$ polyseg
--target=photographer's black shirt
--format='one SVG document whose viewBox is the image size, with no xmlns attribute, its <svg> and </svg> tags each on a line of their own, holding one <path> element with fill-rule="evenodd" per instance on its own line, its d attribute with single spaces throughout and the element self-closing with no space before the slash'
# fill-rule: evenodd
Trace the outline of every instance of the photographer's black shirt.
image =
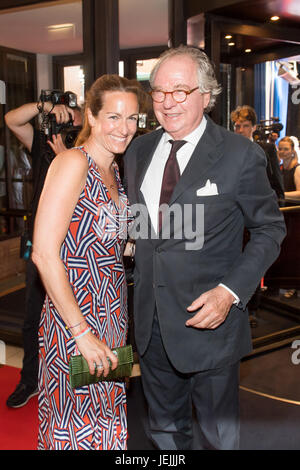
<svg viewBox="0 0 300 470">
<path fill-rule="evenodd" d="M 263 149 L 266 155 L 267 159 L 267 173 L 271 186 L 276 193 L 278 199 L 284 199 L 284 187 L 282 175 L 281 173 L 275 145 L 271 143 L 261 141 L 257 141 L 258 145 Z"/>
<path fill-rule="evenodd" d="M 31 215 L 29 225 L 29 236 L 32 240 L 34 221 L 38 205 L 39 200 L 44 184 L 47 172 L 51 162 L 55 156 L 49 145 L 47 143 L 47 139 L 44 133 L 43 133 L 38 130 L 34 129 L 34 134 L 31 152 L 32 162 L 33 193 L 31 204 Z"/>
</svg>

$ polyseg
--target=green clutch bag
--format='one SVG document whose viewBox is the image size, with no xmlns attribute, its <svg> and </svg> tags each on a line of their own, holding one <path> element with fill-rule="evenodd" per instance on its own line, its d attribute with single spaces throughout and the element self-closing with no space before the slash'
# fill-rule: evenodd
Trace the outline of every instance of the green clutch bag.
<svg viewBox="0 0 300 470">
<path fill-rule="evenodd" d="M 102 381 L 110 381 L 126 377 L 131 375 L 133 364 L 133 352 L 131 344 L 111 350 L 118 356 L 118 367 L 114 370 L 110 369 L 109 374 L 105 377 L 102 375 L 98 377 L 95 370 L 95 374 L 91 375 L 89 369 L 86 359 L 81 355 L 77 355 L 71 356 L 69 364 L 69 371 L 70 383 L 72 388 L 82 387 L 82 386 L 96 383 Z M 110 360 L 108 360 L 110 364 L 111 366 Z"/>
</svg>

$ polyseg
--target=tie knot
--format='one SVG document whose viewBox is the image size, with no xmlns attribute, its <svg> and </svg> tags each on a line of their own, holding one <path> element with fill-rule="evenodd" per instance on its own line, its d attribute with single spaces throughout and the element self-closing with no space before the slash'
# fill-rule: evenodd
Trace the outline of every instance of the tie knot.
<svg viewBox="0 0 300 470">
<path fill-rule="evenodd" d="M 176 153 L 186 142 L 185 140 L 179 140 L 173 141 L 175 140 L 169 140 L 169 142 L 170 142 L 172 146 L 171 151 L 172 152 Z"/>
</svg>

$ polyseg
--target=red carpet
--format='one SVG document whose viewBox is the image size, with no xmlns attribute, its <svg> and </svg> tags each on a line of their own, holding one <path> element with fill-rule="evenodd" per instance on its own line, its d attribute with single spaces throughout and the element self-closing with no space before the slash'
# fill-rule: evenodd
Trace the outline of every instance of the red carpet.
<svg viewBox="0 0 300 470">
<path fill-rule="evenodd" d="M 6 407 L 6 401 L 8 397 L 14 390 L 20 379 L 20 369 L 3 365 L 0 369 L 0 450 L 36 450 L 37 446 L 38 422 L 38 397 L 36 396 L 30 399 L 28 403 L 23 407 L 16 409 Z"/>
</svg>

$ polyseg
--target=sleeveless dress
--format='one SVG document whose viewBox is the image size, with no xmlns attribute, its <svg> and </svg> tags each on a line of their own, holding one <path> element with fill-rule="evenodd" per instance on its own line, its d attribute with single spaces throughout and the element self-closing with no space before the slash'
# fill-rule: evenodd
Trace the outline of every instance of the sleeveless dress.
<svg viewBox="0 0 300 470">
<path fill-rule="evenodd" d="M 83 147 L 79 147 L 87 159 L 89 165 L 86 183 L 74 211 L 66 237 L 62 245 L 60 255 L 76 300 L 93 333 L 111 348 L 126 345 L 128 316 L 127 311 L 127 289 L 122 256 L 128 225 L 131 220 L 127 198 L 121 183 L 117 164 L 114 165 L 119 194 L 119 207 L 111 198 L 94 161 L 85 151 Z M 48 296 L 46 296 L 41 315 L 39 334 L 39 426 L 38 449 L 68 450 L 123 450 L 127 448 L 127 430 L 125 382 L 103 382 L 74 389 L 70 387 L 68 366 L 70 355 L 78 352 L 74 339 Z"/>
<path fill-rule="evenodd" d="M 300 165 L 298 164 L 292 168 L 288 170 L 283 169 L 282 172 L 283 173 L 284 187 L 285 192 L 294 191 L 296 191 L 296 188 L 294 176 L 296 168 Z"/>
</svg>

